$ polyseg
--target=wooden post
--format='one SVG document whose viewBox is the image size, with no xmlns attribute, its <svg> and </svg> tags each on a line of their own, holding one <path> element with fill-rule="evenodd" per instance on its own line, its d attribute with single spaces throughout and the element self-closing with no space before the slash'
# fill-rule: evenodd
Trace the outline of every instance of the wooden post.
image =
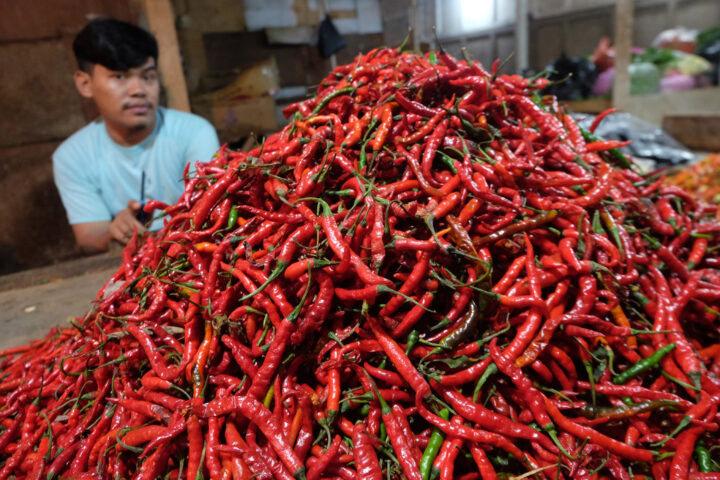
<svg viewBox="0 0 720 480">
<path fill-rule="evenodd" d="M 615 15 L 615 50 L 614 73 L 612 97 L 614 107 L 623 110 L 627 108 L 630 97 L 630 77 L 629 68 L 631 60 L 631 55 L 634 9 L 633 0 L 618 0 L 616 4 Z"/>
<path fill-rule="evenodd" d="M 528 10 L 528 0 L 516 0 L 515 38 L 516 64 L 516 72 L 519 73 L 528 68 L 529 64 L 529 42 L 528 37 L 529 33 Z"/>
<path fill-rule="evenodd" d="M 418 0 L 411 0 L 410 15 L 410 26 L 412 30 L 412 37 L 413 47 L 412 47 L 414 51 L 420 51 L 421 29 L 419 18 L 419 11 Z"/>
<path fill-rule="evenodd" d="M 162 82 L 167 94 L 168 108 L 189 112 L 190 108 L 189 98 L 185 79 L 182 68 L 173 11 L 169 0 L 144 0 L 143 4 L 144 10 L 150 29 L 156 38 L 159 46 L 159 53 L 158 64 Z"/>
</svg>

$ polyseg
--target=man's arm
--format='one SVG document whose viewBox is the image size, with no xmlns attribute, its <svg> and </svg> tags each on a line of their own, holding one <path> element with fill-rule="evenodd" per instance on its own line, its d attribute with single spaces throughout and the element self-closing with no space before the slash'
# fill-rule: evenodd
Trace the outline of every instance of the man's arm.
<svg viewBox="0 0 720 480">
<path fill-rule="evenodd" d="M 136 218 L 136 214 L 141 206 L 140 202 L 136 200 L 132 200 L 128 204 L 127 208 L 119 212 L 117 216 L 111 221 L 89 222 L 76 224 L 72 225 L 73 232 L 77 243 L 86 253 L 95 253 L 109 250 L 110 242 L 115 241 L 124 245 L 131 239 L 135 229 L 140 233 L 144 233 L 146 229 Z"/>
<path fill-rule="evenodd" d="M 82 223 L 71 225 L 77 244 L 85 253 L 89 254 L 103 252 L 108 250 L 111 237 L 109 231 L 110 221 L 103 221 L 101 222 L 94 222 Z"/>
</svg>

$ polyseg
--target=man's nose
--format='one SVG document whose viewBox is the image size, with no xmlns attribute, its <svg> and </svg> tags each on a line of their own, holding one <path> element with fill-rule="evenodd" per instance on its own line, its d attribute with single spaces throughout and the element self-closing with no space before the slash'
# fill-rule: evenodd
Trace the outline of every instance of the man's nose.
<svg viewBox="0 0 720 480">
<path fill-rule="evenodd" d="M 128 87 L 128 91 L 129 95 L 134 96 L 146 96 L 147 93 L 143 82 L 141 77 L 135 76 L 131 76 L 129 80 Z"/>
</svg>

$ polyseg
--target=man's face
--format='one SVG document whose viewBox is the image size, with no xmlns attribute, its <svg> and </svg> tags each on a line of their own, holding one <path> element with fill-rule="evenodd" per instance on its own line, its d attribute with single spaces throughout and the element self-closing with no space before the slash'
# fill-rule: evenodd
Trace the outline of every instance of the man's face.
<svg viewBox="0 0 720 480">
<path fill-rule="evenodd" d="M 154 127 L 156 109 L 158 105 L 160 88 L 156 65 L 154 58 L 150 58 L 140 66 L 124 71 L 117 71 L 111 70 L 99 64 L 93 66 L 92 74 L 77 71 L 75 78 L 78 89 L 83 96 L 93 99 L 103 119 L 114 126 L 133 131 L 143 130 Z"/>
</svg>

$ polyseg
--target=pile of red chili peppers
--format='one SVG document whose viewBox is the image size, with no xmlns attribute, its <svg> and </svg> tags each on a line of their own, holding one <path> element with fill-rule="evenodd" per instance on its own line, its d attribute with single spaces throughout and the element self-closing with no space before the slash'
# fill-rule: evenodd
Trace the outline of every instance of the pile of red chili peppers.
<svg viewBox="0 0 720 480">
<path fill-rule="evenodd" d="M 198 163 L 176 205 L 149 204 L 167 217 L 162 231 L 141 241 L 136 236 L 124 252 L 122 266 L 100 291 L 95 308 L 71 328 L 52 331 L 45 339 L 0 353 L 0 479 L 349 479 L 642 478 L 720 479 L 718 420 L 720 401 L 720 223 L 715 220 L 716 206 L 705 205 L 683 190 L 637 173 L 614 141 L 604 141 L 579 128 L 554 99 L 536 94 L 545 82 L 484 70 L 480 64 L 435 53 L 422 55 L 381 48 L 331 72 L 314 97 L 287 108 L 290 124 L 248 154 L 221 149 L 209 163 Z"/>
</svg>

